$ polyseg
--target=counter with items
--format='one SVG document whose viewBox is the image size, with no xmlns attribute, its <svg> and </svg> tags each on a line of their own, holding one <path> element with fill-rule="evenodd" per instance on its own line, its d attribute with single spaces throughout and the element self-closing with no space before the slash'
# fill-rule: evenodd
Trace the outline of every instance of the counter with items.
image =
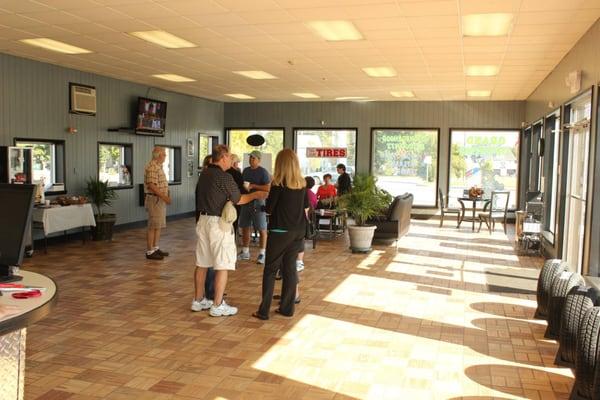
<svg viewBox="0 0 600 400">
<path fill-rule="evenodd" d="M 20 400 L 24 399 L 24 383 L 25 363 L 26 333 L 27 327 L 47 316 L 56 302 L 57 287 L 52 279 L 40 274 L 26 271 L 21 271 L 22 280 L 8 283 L 0 283 L 0 399 Z"/>
</svg>

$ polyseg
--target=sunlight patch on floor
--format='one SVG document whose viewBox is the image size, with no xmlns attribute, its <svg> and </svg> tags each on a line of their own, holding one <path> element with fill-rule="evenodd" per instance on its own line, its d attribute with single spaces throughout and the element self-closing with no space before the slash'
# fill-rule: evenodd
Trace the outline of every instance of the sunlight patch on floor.
<svg viewBox="0 0 600 400">
<path fill-rule="evenodd" d="M 265 354 L 253 364 L 253 368 L 345 395 L 361 399 L 412 399 L 431 398 L 446 399 L 463 396 L 492 396 L 500 398 L 517 398 L 481 385 L 465 376 L 463 368 L 480 364 L 511 365 L 520 365 L 479 354 L 463 346 L 319 316 L 308 314 L 300 320 Z"/>
</svg>

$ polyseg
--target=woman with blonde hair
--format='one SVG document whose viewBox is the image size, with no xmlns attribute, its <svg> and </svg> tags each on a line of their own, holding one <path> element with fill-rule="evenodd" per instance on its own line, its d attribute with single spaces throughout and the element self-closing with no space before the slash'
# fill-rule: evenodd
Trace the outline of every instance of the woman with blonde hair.
<svg viewBox="0 0 600 400">
<path fill-rule="evenodd" d="M 274 172 L 269 195 L 266 201 L 266 210 L 270 215 L 268 228 L 269 232 L 266 249 L 266 260 L 263 273 L 262 292 L 262 301 L 257 312 L 252 316 L 264 320 L 268 319 L 274 289 L 276 272 L 280 268 L 282 277 L 282 292 L 280 305 L 277 312 L 285 316 L 293 316 L 295 307 L 297 278 L 296 263 L 297 256 L 303 247 L 306 224 L 305 210 L 309 207 L 306 191 L 306 182 L 301 173 L 298 158 L 294 151 L 290 149 L 284 149 L 277 154 L 275 162 Z"/>
</svg>

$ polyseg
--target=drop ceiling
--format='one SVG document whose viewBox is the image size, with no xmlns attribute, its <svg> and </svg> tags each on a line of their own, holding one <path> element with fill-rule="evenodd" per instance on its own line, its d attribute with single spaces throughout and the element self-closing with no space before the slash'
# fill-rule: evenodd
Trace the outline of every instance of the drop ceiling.
<svg viewBox="0 0 600 400">
<path fill-rule="evenodd" d="M 523 100 L 530 94 L 600 16 L 600 0 L 285 0 L 1 0 L 0 5 L 0 52 L 220 101 L 326 101 L 341 97 L 367 97 L 372 100 L 403 101 L 389 92 L 413 91 L 415 97 L 407 100 L 465 100 L 469 90 L 491 90 L 490 100 Z M 460 16 L 479 13 L 511 13 L 515 16 L 512 31 L 504 37 L 462 37 Z M 307 27 L 307 22 L 316 20 L 350 20 L 363 35 L 364 41 L 327 42 Z M 126 32 L 164 30 L 196 44 L 194 48 L 166 49 L 131 36 Z M 18 40 L 41 37 L 50 38 L 90 50 L 90 54 L 67 55 L 29 46 Z M 469 77 L 465 72 L 469 65 L 493 65 L 499 67 L 497 76 Z M 398 75 L 385 78 L 370 78 L 362 69 L 367 67 L 392 67 Z M 267 71 L 279 79 L 252 80 L 231 71 Z M 152 76 L 159 74 L 176 74 L 191 78 L 194 82 L 167 82 Z M 255 100 L 234 100 L 227 94 L 238 93 L 254 96 Z M 319 99 L 301 99 L 291 93 L 314 93 Z"/>
</svg>

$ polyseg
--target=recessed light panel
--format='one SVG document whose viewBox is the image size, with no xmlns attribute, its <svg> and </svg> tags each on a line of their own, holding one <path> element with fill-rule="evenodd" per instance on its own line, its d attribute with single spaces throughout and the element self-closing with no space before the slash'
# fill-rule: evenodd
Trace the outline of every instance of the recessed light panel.
<svg viewBox="0 0 600 400">
<path fill-rule="evenodd" d="M 344 101 L 361 101 L 368 100 L 369 98 L 365 96 L 347 96 L 345 97 L 339 97 L 335 98 L 335 100 Z"/>
<path fill-rule="evenodd" d="M 319 98 L 321 97 L 317 95 L 312 93 L 291 93 L 295 96 L 307 99 L 312 99 Z"/>
<path fill-rule="evenodd" d="M 182 76 L 175 74 L 156 74 L 151 76 L 165 80 L 175 82 L 193 82 L 196 80 L 194 79 Z"/>
<path fill-rule="evenodd" d="M 131 32 L 129 34 L 146 41 L 163 47 L 172 49 L 185 48 L 197 47 L 197 45 L 179 37 L 172 34 L 168 32 L 160 30 L 153 31 L 145 31 Z"/>
<path fill-rule="evenodd" d="M 394 97 L 403 98 L 414 98 L 415 96 L 414 92 L 410 91 L 393 91 L 389 93 Z"/>
<path fill-rule="evenodd" d="M 471 65 L 465 67 L 465 72 L 467 76 L 477 77 L 479 76 L 483 77 L 490 76 L 496 76 L 499 71 L 499 67 L 494 65 Z"/>
<path fill-rule="evenodd" d="M 491 91 L 489 90 L 468 90 L 467 92 L 467 96 L 470 97 L 490 97 L 491 95 Z"/>
<path fill-rule="evenodd" d="M 504 36 L 508 35 L 512 28 L 513 22 L 513 14 L 505 13 L 491 13 L 489 14 L 472 14 L 462 16 L 462 32 L 463 36 Z"/>
<path fill-rule="evenodd" d="M 237 94 L 224 94 L 227 96 L 238 99 L 254 99 L 256 98 L 245 94 L 241 94 L 239 93 Z"/>
<path fill-rule="evenodd" d="M 365 67 L 361 69 L 369 76 L 372 77 L 394 77 L 398 75 L 394 69 L 395 68 L 388 67 Z"/>
<path fill-rule="evenodd" d="M 362 35 L 352 22 L 341 20 L 332 20 L 330 21 L 311 21 L 307 23 L 307 26 L 324 39 L 328 41 L 354 41 L 363 39 Z"/>
<path fill-rule="evenodd" d="M 34 39 L 24 39 L 20 40 L 20 42 L 33 46 L 65 54 L 86 54 L 91 53 L 91 51 L 62 42 L 47 38 L 36 38 Z"/>
<path fill-rule="evenodd" d="M 273 79 L 278 79 L 278 78 L 264 71 L 232 71 L 235 73 L 246 77 L 252 79 L 260 80 Z"/>
</svg>

